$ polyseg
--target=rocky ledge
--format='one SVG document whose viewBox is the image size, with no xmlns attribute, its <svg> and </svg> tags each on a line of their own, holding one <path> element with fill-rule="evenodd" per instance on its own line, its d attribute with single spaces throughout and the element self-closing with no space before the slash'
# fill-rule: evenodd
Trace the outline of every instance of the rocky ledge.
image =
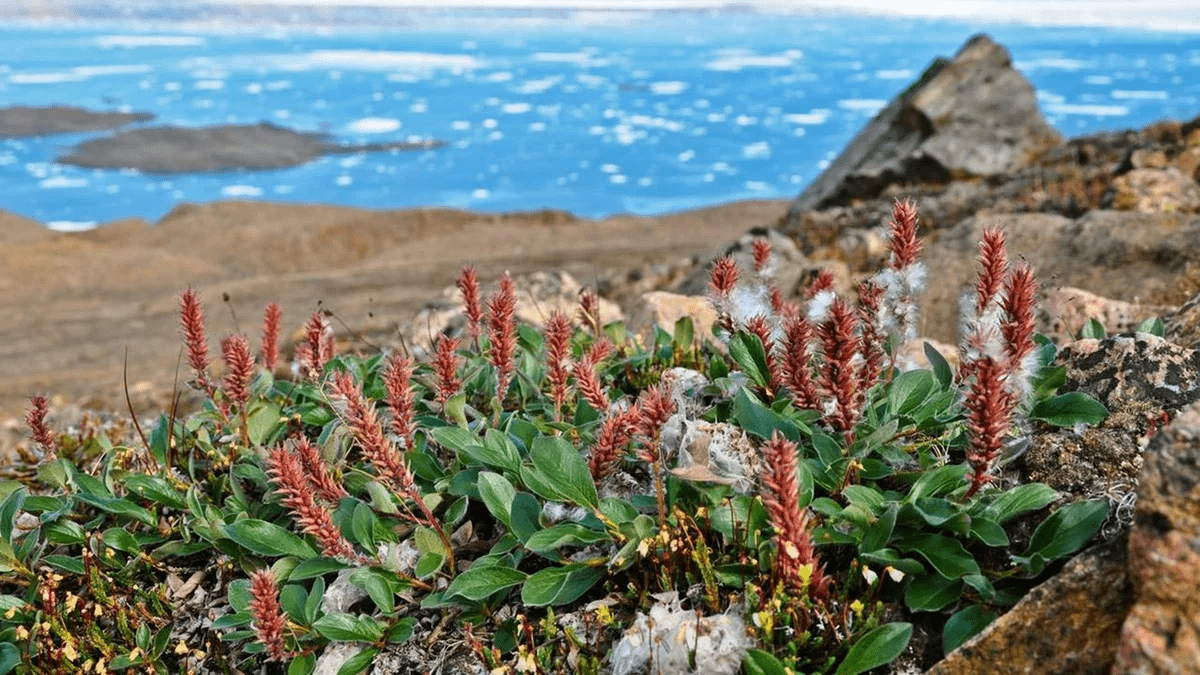
<svg viewBox="0 0 1200 675">
<path fill-rule="evenodd" d="M 224 125 L 200 128 L 189 128 L 169 126 L 136 129 L 82 143 L 71 152 L 57 159 L 59 163 L 91 168 L 115 168 L 134 169 L 149 173 L 176 173 L 279 169 L 301 165 L 324 155 L 367 152 L 428 150 L 444 146 L 445 142 L 438 140 L 343 144 L 322 133 L 298 132 L 267 123 L 250 125 Z"/>
<path fill-rule="evenodd" d="M 9 106 L 0 108 L 0 139 L 32 137 L 63 133 L 113 130 L 129 124 L 149 121 L 155 118 L 154 114 L 143 112 L 98 112 L 72 106 Z"/>
</svg>

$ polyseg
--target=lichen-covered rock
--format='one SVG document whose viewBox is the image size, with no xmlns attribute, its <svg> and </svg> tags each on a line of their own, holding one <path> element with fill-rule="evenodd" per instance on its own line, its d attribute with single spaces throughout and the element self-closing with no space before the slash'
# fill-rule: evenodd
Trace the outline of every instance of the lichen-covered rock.
<svg viewBox="0 0 1200 675">
<path fill-rule="evenodd" d="M 1033 589 L 1009 611 L 928 671 L 928 675 L 1018 675 L 1106 673 L 1114 658 L 1122 620 L 1133 601 L 1133 589 L 1126 572 L 1126 547 L 1123 538 L 1086 551 L 1073 559 L 1056 575 Z"/>
<path fill-rule="evenodd" d="M 1117 209 L 1156 213 L 1172 213 L 1179 212 L 1194 213 L 1200 210 L 1200 188 L 1190 175 L 1186 175 L 1174 167 L 1135 169 L 1114 179 L 1113 184 L 1115 190 L 1114 205 Z"/>
<path fill-rule="evenodd" d="M 1200 398 L 1200 352 L 1179 347 L 1150 334 L 1138 333 L 1097 340 L 1079 340 L 1061 349 L 1058 360 L 1066 369 L 1066 381 L 1061 391 L 1081 391 L 1094 397 L 1108 409 L 1110 415 L 1097 427 L 1058 430 L 1036 434 L 1021 461 L 1025 480 L 1041 482 L 1077 498 L 1106 497 L 1117 510 L 1113 521 L 1119 526 L 1126 526 L 1144 450 L 1165 419 Z"/>
<path fill-rule="evenodd" d="M 1194 349 L 1200 348 L 1200 294 L 1197 294 L 1173 311 L 1163 316 L 1165 336 L 1173 342 L 1186 347 Z"/>
<path fill-rule="evenodd" d="M 1114 674 L 1194 673 L 1200 671 L 1200 443 L 1194 438 L 1181 438 L 1169 430 L 1157 438 L 1147 451 L 1140 476 L 1135 520 L 1129 539 L 1129 565 L 1137 599 L 1124 624 Z"/>
<path fill-rule="evenodd" d="M 1102 340 L 1089 339 L 1076 341 L 1064 347 L 1058 355 L 1058 360 L 1066 369 L 1066 380 L 1062 391 L 1082 391 L 1091 395 L 1112 411 L 1127 403 L 1142 403 L 1172 414 L 1200 399 L 1200 351 L 1180 347 L 1162 338 L 1146 333 L 1116 335 Z"/>
</svg>

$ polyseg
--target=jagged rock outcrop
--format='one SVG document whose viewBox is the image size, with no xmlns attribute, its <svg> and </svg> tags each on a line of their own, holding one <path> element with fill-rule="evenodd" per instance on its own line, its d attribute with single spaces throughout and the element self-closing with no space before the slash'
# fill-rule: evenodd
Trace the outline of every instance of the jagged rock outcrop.
<svg viewBox="0 0 1200 675">
<path fill-rule="evenodd" d="M 445 145 L 443 141 L 393 142 L 361 144 L 341 144 L 322 133 L 302 133 L 267 123 L 250 125 L 225 125 L 202 128 L 188 128 L 168 126 L 137 129 L 82 143 L 68 154 L 58 158 L 56 162 L 91 168 L 129 168 L 151 173 L 182 173 L 248 169 L 255 170 L 285 168 L 300 165 L 324 155 L 394 150 L 405 151 L 433 149 Z"/>
<path fill-rule="evenodd" d="M 791 204 L 788 221 L 798 219 L 803 212 L 845 203 L 853 199 L 877 196 L 883 188 L 895 183 L 945 183 L 955 179 L 1008 174 L 1025 165 L 1038 153 L 1060 142 L 1060 137 L 1041 116 L 1031 84 L 1013 67 L 1008 51 L 983 34 L 971 38 L 952 60 L 937 59 L 912 86 L 899 95 L 868 124 L 824 173 Z"/>
</svg>

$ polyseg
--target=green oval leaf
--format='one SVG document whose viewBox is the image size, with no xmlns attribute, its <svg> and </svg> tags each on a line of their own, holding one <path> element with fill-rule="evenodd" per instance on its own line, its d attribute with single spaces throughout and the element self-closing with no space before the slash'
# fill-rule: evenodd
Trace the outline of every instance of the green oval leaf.
<svg viewBox="0 0 1200 675">
<path fill-rule="evenodd" d="M 583 456 L 569 442 L 559 437 L 542 436 L 535 439 L 532 445 L 531 458 L 534 468 L 547 479 L 562 496 L 575 503 L 595 509 L 599 503 L 596 488 Z"/>
<path fill-rule="evenodd" d="M 911 638 L 913 631 L 913 624 L 896 621 L 871 630 L 854 643 L 845 659 L 836 671 L 836 675 L 857 675 L 879 666 L 889 663 L 901 654 Z"/>
<path fill-rule="evenodd" d="M 889 406 L 895 415 L 907 415 L 922 405 L 929 397 L 935 388 L 935 381 L 934 374 L 927 370 L 911 370 L 899 374 L 892 382 L 888 397 Z"/>
<path fill-rule="evenodd" d="M 908 535 L 894 542 L 894 547 L 902 551 L 916 553 L 925 558 L 935 569 L 940 574 L 948 579 L 957 579 L 968 574 L 980 574 L 980 569 L 976 561 L 957 539 L 938 534 L 923 533 Z"/>
<path fill-rule="evenodd" d="M 730 355 L 750 380 L 760 387 L 766 388 L 769 384 L 770 378 L 764 347 L 760 339 L 755 335 L 748 333 L 740 333 L 731 337 L 728 344 Z"/>
<path fill-rule="evenodd" d="M 997 617 L 996 613 L 983 610 L 979 605 L 972 605 L 958 611 L 948 619 L 943 630 L 943 641 L 944 653 L 948 654 L 953 651 L 987 627 Z"/>
<path fill-rule="evenodd" d="M 743 667 L 748 675 L 785 675 L 789 672 L 777 658 L 767 652 L 756 649 L 748 649 L 743 659 Z"/>
<path fill-rule="evenodd" d="M 446 597 L 456 595 L 474 601 L 481 601 L 500 590 L 521 584 L 526 581 L 528 575 L 515 569 L 493 565 L 474 566 L 461 573 L 452 580 L 446 591 Z"/>
<path fill-rule="evenodd" d="M 112 497 L 94 494 L 78 493 L 77 498 L 102 510 L 113 514 L 130 517 L 152 527 L 157 526 L 157 519 L 147 510 L 124 498 Z"/>
<path fill-rule="evenodd" d="M 536 553 L 545 555 L 565 546 L 584 545 L 610 539 L 609 535 L 583 526 L 577 523 L 560 523 L 532 534 L 525 543 L 526 548 Z"/>
<path fill-rule="evenodd" d="M 912 579 L 905 591 L 905 602 L 911 611 L 938 611 L 961 598 L 964 583 L 962 579 L 953 580 L 934 574 Z"/>
<path fill-rule="evenodd" d="M 478 474 L 477 485 L 481 499 L 491 514 L 511 530 L 511 516 L 512 504 L 516 494 L 515 488 L 504 476 L 488 471 L 483 471 Z"/>
<path fill-rule="evenodd" d="M 1030 416 L 1056 426 L 1065 427 L 1081 423 L 1092 425 L 1098 424 L 1108 416 L 1108 410 L 1094 398 L 1082 392 L 1070 392 L 1041 401 L 1034 405 Z"/>
<path fill-rule="evenodd" d="M 1075 502 L 1057 510 L 1036 529 L 1032 538 L 1025 556 L 1039 555 L 1049 561 L 1074 553 L 1084 546 L 1100 528 L 1108 514 L 1108 502 L 1102 499 Z"/>
<path fill-rule="evenodd" d="M 337 641 L 352 641 L 375 642 L 383 636 L 386 625 L 372 618 L 342 613 L 331 613 L 323 616 L 313 623 L 313 627 L 325 638 Z"/>
<path fill-rule="evenodd" d="M 1039 483 L 1026 483 L 1015 487 L 1000 494 L 983 512 L 985 516 L 1001 524 L 1022 513 L 1043 508 L 1058 499 L 1059 493 L 1045 484 Z"/>
<path fill-rule="evenodd" d="M 575 564 L 562 567 L 551 567 L 539 571 L 527 579 L 522 589 L 521 597 L 523 604 L 535 606 L 556 605 L 568 603 L 577 599 L 605 575 L 605 569 L 579 564 Z"/>
<path fill-rule="evenodd" d="M 221 526 L 224 534 L 244 548 L 262 556 L 294 556 L 302 560 L 317 557 L 316 551 L 302 539 L 282 527 L 265 521 L 253 519 L 245 519 Z"/>
</svg>

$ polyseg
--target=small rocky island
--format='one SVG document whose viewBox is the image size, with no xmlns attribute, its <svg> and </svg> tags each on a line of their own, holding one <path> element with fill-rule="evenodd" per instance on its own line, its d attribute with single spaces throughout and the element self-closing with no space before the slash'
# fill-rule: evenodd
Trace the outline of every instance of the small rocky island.
<svg viewBox="0 0 1200 675">
<path fill-rule="evenodd" d="M 322 133 L 298 132 L 268 123 L 249 125 L 224 125 L 200 128 L 167 126 L 135 129 L 82 143 L 69 153 L 57 159 L 59 163 L 91 168 L 128 168 L 150 173 L 218 172 L 242 169 L 255 170 L 287 168 L 300 165 L 325 155 L 367 152 L 428 150 L 444 146 L 446 142 L 438 140 L 343 144 Z"/>
<path fill-rule="evenodd" d="M 79 107 L 57 105 L 53 106 L 16 106 L 0 107 L 0 138 L 23 138 L 65 133 L 114 130 L 129 124 L 153 120 L 156 115 L 145 112 L 98 112 Z"/>
</svg>

